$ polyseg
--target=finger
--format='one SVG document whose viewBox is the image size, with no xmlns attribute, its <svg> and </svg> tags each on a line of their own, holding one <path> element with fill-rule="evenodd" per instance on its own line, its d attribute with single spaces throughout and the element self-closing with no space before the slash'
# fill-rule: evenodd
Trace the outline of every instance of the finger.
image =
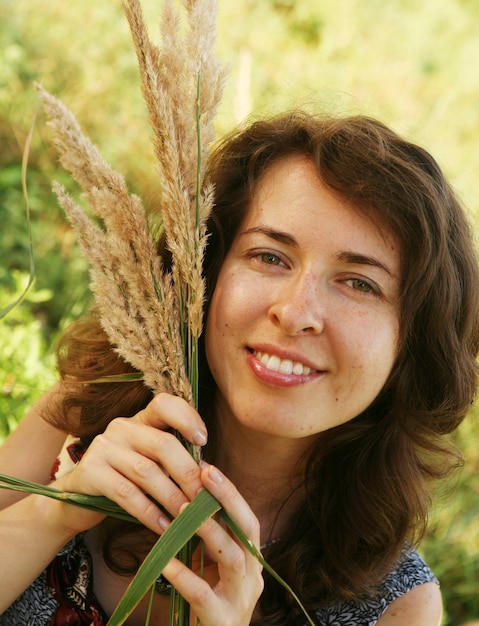
<svg viewBox="0 0 479 626">
<path fill-rule="evenodd" d="M 260 525 L 258 520 L 247 503 L 233 484 L 224 475 L 219 469 L 214 466 L 203 461 L 200 462 L 201 474 L 201 480 L 203 484 L 220 503 L 225 510 L 240 527 L 254 545 L 259 549 L 260 543 Z"/>
<path fill-rule="evenodd" d="M 109 454 L 100 458 L 88 450 L 84 457 L 71 473 L 65 476 L 64 480 L 69 482 L 63 487 L 69 491 L 104 496 L 115 502 L 131 515 L 156 533 L 161 533 L 170 521 L 167 516 L 155 502 L 145 493 L 144 489 L 133 481 L 115 466 L 116 462 L 111 460 L 116 454 L 111 445 Z M 156 465 L 158 474 L 163 476 L 165 483 L 162 487 L 162 492 L 170 510 L 178 510 L 187 499 L 185 495 L 164 474 Z M 126 468 L 134 466 L 141 457 L 135 453 L 121 448 L 118 452 L 126 462 Z"/>
<path fill-rule="evenodd" d="M 205 626 L 223 626 L 243 624 L 250 624 L 252 614 L 263 589 L 263 581 L 260 567 L 255 575 L 245 574 L 233 579 L 228 573 L 220 572 L 220 578 L 216 575 L 209 575 L 208 566 L 205 570 L 205 577 L 199 576 L 177 559 L 173 559 L 166 567 L 162 573 L 185 599 L 190 605 L 193 614 L 199 618 L 201 624 Z"/>
<path fill-rule="evenodd" d="M 222 611 L 220 605 L 221 600 L 217 597 L 213 587 L 206 578 L 195 573 L 177 558 L 173 558 L 162 571 L 162 575 L 189 604 L 192 612 L 197 615 L 199 606 L 205 607 L 209 605 L 210 611 L 213 615 L 221 615 Z M 206 620 L 201 622 L 210 626 L 210 621 Z M 214 576 L 215 582 L 218 576 Z"/>
<path fill-rule="evenodd" d="M 205 551 L 204 556 L 207 563 L 212 562 L 217 564 L 221 577 L 226 578 L 230 585 L 235 583 L 240 584 L 244 584 L 245 578 L 253 574 L 261 572 L 262 566 L 243 544 L 231 533 L 229 529 L 211 518 L 204 523 L 196 533 L 203 541 Z"/>
<path fill-rule="evenodd" d="M 164 430 L 170 428 L 178 431 L 186 440 L 195 445 L 204 446 L 207 441 L 207 430 L 203 421 L 197 412 L 190 404 L 180 397 L 164 393 L 160 393 L 141 411 L 134 418 L 150 426 Z"/>
<path fill-rule="evenodd" d="M 156 533 L 161 534 L 170 522 L 169 518 L 161 509 L 156 502 L 149 498 L 141 488 L 127 477 L 115 471 L 110 466 L 106 465 L 104 470 L 106 483 L 102 491 L 104 495 L 118 504 L 126 511 L 140 522 Z M 166 509 L 174 510 L 185 497 L 177 488 L 170 491 L 163 489 L 164 498 L 167 503 Z"/>
<path fill-rule="evenodd" d="M 165 475 L 169 475 L 191 501 L 202 487 L 199 466 L 175 435 L 127 418 L 119 418 L 111 422 L 105 434 L 97 437 L 91 445 L 90 449 L 100 448 L 99 454 L 106 456 L 111 464 L 120 472 L 142 487 L 142 489 L 166 506 L 160 490 L 165 486 Z M 168 507 L 175 516 L 179 512 L 177 507 L 172 510 Z M 134 451 L 134 455 L 127 451 Z M 178 504 L 183 504 L 185 499 Z"/>
</svg>

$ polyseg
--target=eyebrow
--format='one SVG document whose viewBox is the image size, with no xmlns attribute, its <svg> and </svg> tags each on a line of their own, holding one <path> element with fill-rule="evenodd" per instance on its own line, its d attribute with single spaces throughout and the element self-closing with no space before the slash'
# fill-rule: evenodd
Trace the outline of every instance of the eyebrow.
<svg viewBox="0 0 479 626">
<path fill-rule="evenodd" d="M 377 259 L 377 258 L 349 251 L 344 251 L 337 255 L 338 260 L 357 265 L 365 265 L 369 266 L 376 267 L 384 271 L 390 276 L 394 278 L 394 275 L 390 269 L 383 263 Z"/>
<path fill-rule="evenodd" d="M 395 276 L 391 270 L 386 265 L 376 258 L 363 254 L 350 251 L 339 252 L 336 258 L 340 261 L 355 265 L 363 265 L 375 267 L 384 271 L 390 276 L 394 278 Z M 239 234 L 242 236 L 257 233 L 265 235 L 267 237 L 284 244 L 291 246 L 295 248 L 299 248 L 299 244 L 295 237 L 288 233 L 283 231 L 279 231 L 268 227 L 258 226 L 247 229 Z"/>
<path fill-rule="evenodd" d="M 298 242 L 293 236 L 288 233 L 265 227 L 258 226 L 250 228 L 240 233 L 241 236 L 257 233 L 262 234 L 274 240 L 287 245 L 291 246 L 295 248 L 299 248 Z"/>
</svg>

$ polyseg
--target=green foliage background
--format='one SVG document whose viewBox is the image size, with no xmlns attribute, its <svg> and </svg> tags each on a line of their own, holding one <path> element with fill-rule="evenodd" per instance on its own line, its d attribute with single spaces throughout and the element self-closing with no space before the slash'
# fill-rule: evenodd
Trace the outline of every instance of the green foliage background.
<svg viewBox="0 0 479 626">
<path fill-rule="evenodd" d="M 232 67 L 218 121 L 218 133 L 223 134 L 248 114 L 259 115 L 298 105 L 341 113 L 363 112 L 380 118 L 400 132 L 428 148 L 437 157 L 477 224 L 479 209 L 476 178 L 479 171 L 479 83 L 476 66 L 479 55 L 479 3 L 475 0 L 321 0 L 220 0 L 219 54 Z M 125 175 L 133 191 L 140 192 L 147 204 L 155 202 L 157 186 L 145 110 L 141 100 L 135 57 L 119 0 L 70 0 L 0 0 L 0 310 L 20 294 L 28 280 L 29 256 L 28 230 L 21 187 L 21 161 L 27 133 L 37 104 L 32 82 L 39 81 L 68 105 L 109 162 Z M 88 268 L 49 187 L 53 177 L 74 188 L 58 166 L 43 115 L 40 109 L 30 153 L 28 179 L 36 279 L 24 302 L 0 322 L 0 438 L 4 437 L 55 378 L 53 346 L 59 331 L 71 320 L 82 314 L 89 305 Z M 454 626 L 479 617 L 479 464 L 477 412 L 475 408 L 455 437 L 466 459 L 465 467 L 447 492 L 439 496 L 431 515 L 430 530 L 421 548 L 441 581 L 446 607 L 444 625 Z M 155 36 L 160 0 L 142 0 Z"/>
</svg>

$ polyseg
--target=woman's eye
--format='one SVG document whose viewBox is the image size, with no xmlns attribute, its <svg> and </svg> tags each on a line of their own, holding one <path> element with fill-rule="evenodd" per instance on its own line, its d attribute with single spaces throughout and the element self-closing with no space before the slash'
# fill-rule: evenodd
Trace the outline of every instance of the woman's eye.
<svg viewBox="0 0 479 626">
<path fill-rule="evenodd" d="M 352 287 L 354 289 L 361 292 L 368 293 L 376 293 L 372 285 L 368 282 L 364 280 L 358 278 L 354 278 L 347 281 Z"/>
<path fill-rule="evenodd" d="M 259 255 L 262 262 L 266 264 L 273 265 L 278 265 L 282 262 L 281 261 L 280 257 L 274 254 L 270 253 L 263 253 Z"/>
</svg>

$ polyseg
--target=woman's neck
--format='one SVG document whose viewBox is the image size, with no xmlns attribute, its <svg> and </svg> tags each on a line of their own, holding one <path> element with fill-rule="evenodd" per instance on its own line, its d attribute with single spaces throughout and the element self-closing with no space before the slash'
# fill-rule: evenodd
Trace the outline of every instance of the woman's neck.
<svg viewBox="0 0 479 626">
<path fill-rule="evenodd" d="M 311 442 L 304 440 L 293 440 L 281 438 L 243 428 L 237 421 L 230 420 L 226 423 L 218 419 L 217 443 L 213 461 L 235 485 L 255 513 L 261 523 L 263 543 L 278 537 L 291 515 L 297 508 L 303 498 L 303 481 L 305 453 Z"/>
</svg>

